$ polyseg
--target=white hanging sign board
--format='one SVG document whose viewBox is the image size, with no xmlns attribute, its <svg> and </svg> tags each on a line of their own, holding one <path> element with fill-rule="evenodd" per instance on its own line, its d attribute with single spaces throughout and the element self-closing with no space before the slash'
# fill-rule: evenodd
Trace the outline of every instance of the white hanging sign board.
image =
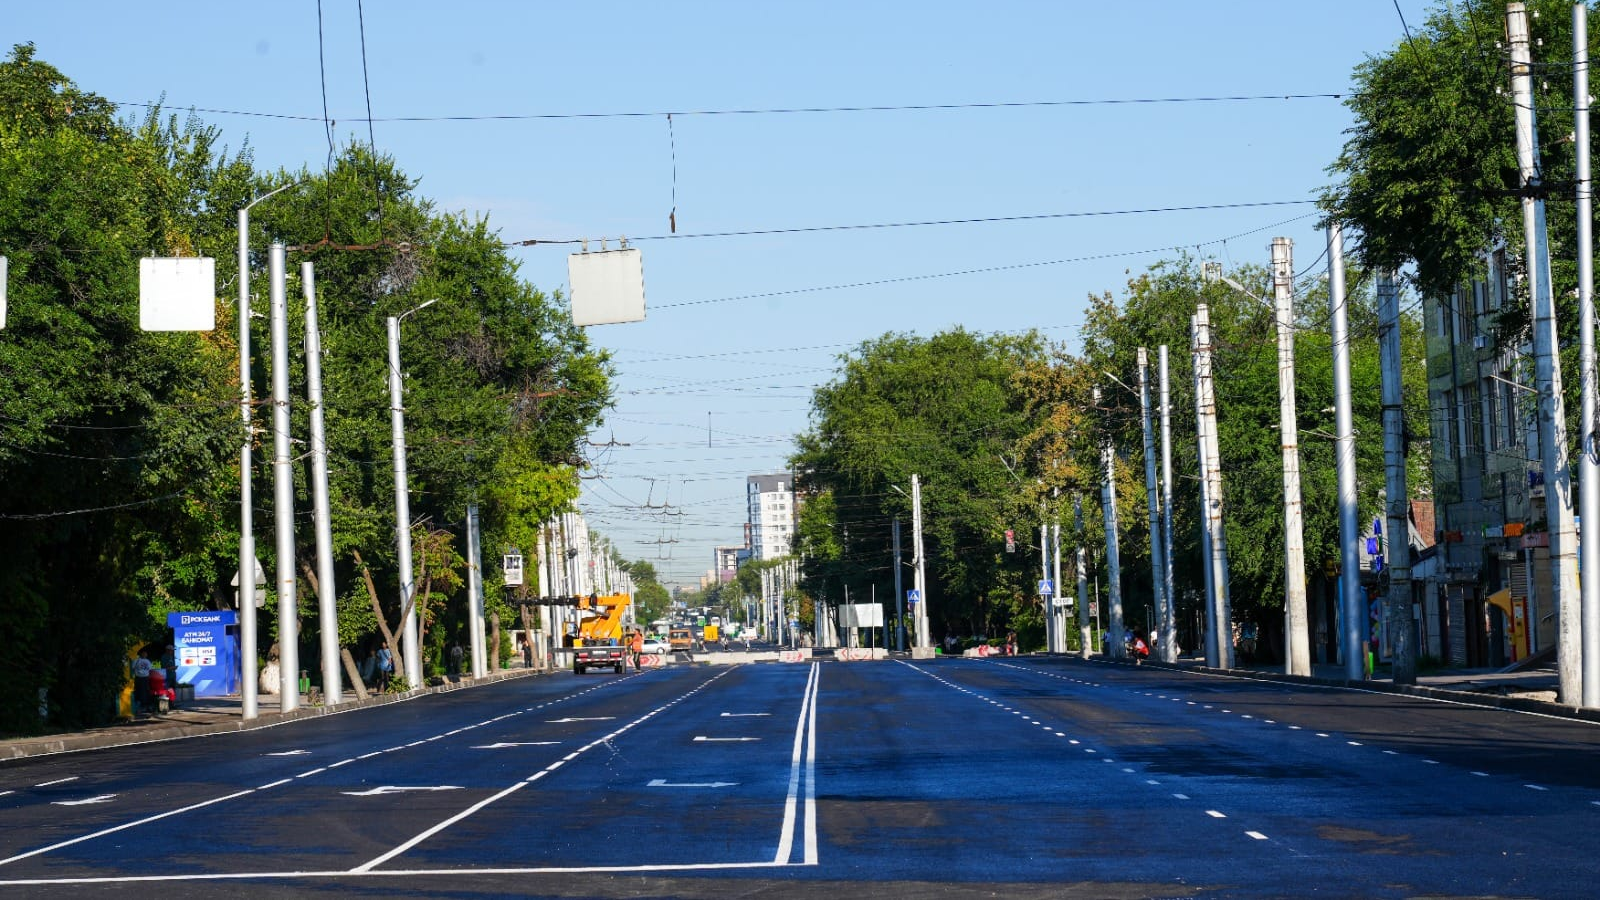
<svg viewBox="0 0 1600 900">
<path fill-rule="evenodd" d="M 636 248 L 571 254 L 568 258 L 570 299 L 573 324 L 579 326 L 610 324 L 641 321 L 646 317 L 641 253 Z"/>
<path fill-rule="evenodd" d="M 140 262 L 140 326 L 145 331 L 209 331 L 215 328 L 215 259 L 202 257 L 142 258 Z"/>
</svg>

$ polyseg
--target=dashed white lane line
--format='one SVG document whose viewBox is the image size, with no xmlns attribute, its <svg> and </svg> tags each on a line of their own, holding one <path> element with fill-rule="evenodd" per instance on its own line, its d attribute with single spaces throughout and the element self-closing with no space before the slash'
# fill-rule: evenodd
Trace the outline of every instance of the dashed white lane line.
<svg viewBox="0 0 1600 900">
<path fill-rule="evenodd" d="M 1172 796 L 1176 799 L 1186 801 L 1190 799 L 1188 795 L 1181 793 L 1173 793 Z"/>
<path fill-rule="evenodd" d="M 71 776 L 37 784 L 33 787 L 40 788 L 61 784 L 77 780 L 80 776 Z"/>
<path fill-rule="evenodd" d="M 321 767 L 293 776 L 297 779 L 309 777 L 326 771 L 327 767 Z"/>
<path fill-rule="evenodd" d="M 1531 783 L 1522 785 L 1529 789 L 1537 791 L 1546 791 L 1550 790 L 1546 787 Z"/>
<path fill-rule="evenodd" d="M 1267 836 L 1257 831 L 1247 831 L 1246 834 L 1252 838 L 1258 840 L 1268 840 Z"/>
<path fill-rule="evenodd" d="M 1490 777 L 1488 773 L 1480 771 L 1471 771 L 1470 774 L 1477 777 Z"/>
<path fill-rule="evenodd" d="M 1219 811 L 1215 810 L 1206 810 L 1206 814 L 1210 817 L 1220 819 L 1228 817 Z"/>
</svg>

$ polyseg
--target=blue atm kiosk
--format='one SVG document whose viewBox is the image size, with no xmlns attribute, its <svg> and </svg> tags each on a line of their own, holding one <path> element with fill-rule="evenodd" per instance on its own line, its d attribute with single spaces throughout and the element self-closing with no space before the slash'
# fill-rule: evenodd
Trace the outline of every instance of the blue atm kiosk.
<svg viewBox="0 0 1600 900">
<path fill-rule="evenodd" d="M 238 693 L 240 688 L 238 638 L 231 628 L 237 624 L 237 613 L 231 610 L 218 611 L 174 612 L 168 614 L 168 626 L 173 629 L 178 684 L 193 685 L 195 697 L 224 696 Z"/>
</svg>

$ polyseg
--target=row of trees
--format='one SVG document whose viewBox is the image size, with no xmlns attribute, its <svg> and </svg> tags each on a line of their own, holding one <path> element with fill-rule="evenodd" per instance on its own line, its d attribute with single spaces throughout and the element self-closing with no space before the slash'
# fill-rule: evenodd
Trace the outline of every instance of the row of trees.
<svg viewBox="0 0 1600 900">
<path fill-rule="evenodd" d="M 1212 310 L 1234 608 L 1237 620 L 1281 624 L 1284 579 L 1282 481 L 1274 320 L 1270 309 L 1224 285 L 1203 284 L 1196 260 L 1180 257 L 1130 279 L 1122 297 L 1092 296 L 1078 351 L 1049 345 L 1037 334 L 980 335 L 958 329 L 924 338 L 893 333 L 864 343 L 841 358 L 841 372 L 813 398 L 813 424 L 792 461 L 806 499 L 798 527 L 806 590 L 825 604 L 841 603 L 847 585 L 857 603 L 876 585 L 879 597 L 893 597 L 892 519 L 904 525 L 902 560 L 909 563 L 910 475 L 921 475 L 926 563 L 934 636 L 998 635 L 1016 629 L 1026 646 L 1043 645 L 1044 613 L 1036 585 L 1041 568 L 1038 541 L 1040 519 L 1063 522 L 1064 580 L 1070 582 L 1072 546 L 1104 547 L 1100 499 L 1102 441 L 1114 446 L 1124 603 L 1130 625 L 1147 621 L 1151 576 L 1139 398 L 1124 385 L 1137 386 L 1136 348 L 1171 347 L 1175 558 L 1179 622 L 1191 626 L 1203 615 L 1194 403 L 1188 319 L 1201 301 Z M 1339 550 L 1332 440 L 1332 361 L 1326 290 L 1313 278 L 1301 286 L 1297 308 L 1298 401 L 1304 476 L 1306 554 L 1316 577 Z M 1371 286 L 1358 277 L 1350 305 L 1362 508 L 1375 510 L 1382 474 L 1377 328 Z M 1406 321 L 1408 414 L 1413 440 L 1427 440 L 1420 329 L 1414 316 Z M 1265 269 L 1245 267 L 1234 278 L 1269 296 Z M 1083 529 L 1073 529 L 1073 498 L 1084 501 Z"/>
<path fill-rule="evenodd" d="M 164 641 L 167 611 L 232 607 L 238 536 L 238 447 L 242 442 L 234 303 L 219 298 L 217 330 L 204 334 L 147 333 L 138 329 L 138 258 L 149 255 L 213 256 L 224 296 L 235 283 L 236 210 L 274 187 L 295 186 L 252 211 L 253 289 L 265 308 L 265 248 L 270 240 L 290 245 L 292 395 L 303 398 L 301 259 L 315 263 L 320 314 L 336 573 L 338 622 L 319 622 L 310 579 L 299 589 L 303 648 L 316 648 L 318 629 L 338 627 L 340 644 L 357 648 L 399 617 L 384 320 L 431 298 L 440 302 L 405 322 L 406 398 L 414 540 L 425 656 L 437 664 L 448 641 L 462 638 L 465 507 L 480 502 L 490 561 L 502 545 L 533 546 L 536 525 L 576 499 L 579 443 L 610 401 L 611 364 L 567 319 L 559 298 L 525 284 L 488 222 L 436 209 L 392 159 L 349 146 L 322 172 L 258 171 L 247 146 L 230 153 L 211 126 L 153 111 L 140 121 L 119 121 L 115 108 L 18 45 L 0 66 L 0 253 L 10 257 L 9 316 L 0 340 L 0 635 L 14 684 L 0 695 L 0 734 L 93 724 L 112 716 L 130 645 Z M 296 461 L 299 559 L 313 559 L 307 484 L 309 460 Z M 269 407 L 260 404 L 256 448 L 271 447 Z M 267 397 L 265 351 L 253 368 L 255 397 Z M 295 402 L 292 431 L 307 435 L 306 404 Z M 275 641 L 275 616 L 263 615 L 261 647 Z M 252 347 L 267 348 L 266 322 L 252 323 Z M 258 534 L 257 549 L 271 572 L 273 542 Z M 510 618 L 500 592 L 490 590 L 491 611 Z M 270 530 L 272 510 L 256 509 L 256 521 Z M 257 484 L 271 477 L 257 452 Z M 378 597 L 370 596 L 361 570 L 370 570 Z"/>
</svg>

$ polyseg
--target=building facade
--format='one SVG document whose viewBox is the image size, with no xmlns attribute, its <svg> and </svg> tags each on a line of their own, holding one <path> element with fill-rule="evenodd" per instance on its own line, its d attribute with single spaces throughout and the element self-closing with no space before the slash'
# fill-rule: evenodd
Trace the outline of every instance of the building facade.
<svg viewBox="0 0 1600 900">
<path fill-rule="evenodd" d="M 1496 321 L 1514 286 L 1503 246 L 1485 254 L 1485 277 L 1463 286 L 1448 296 L 1424 297 L 1436 538 L 1435 561 L 1424 606 L 1423 652 L 1455 665 L 1492 666 L 1517 661 L 1555 644 L 1555 611 L 1548 553 L 1545 504 L 1530 342 L 1506 342 L 1497 335 Z"/>
<path fill-rule="evenodd" d="M 793 545 L 797 513 L 792 474 L 784 473 L 765 475 L 750 475 L 747 479 L 747 525 L 751 560 L 766 561 L 789 555 Z"/>
</svg>

